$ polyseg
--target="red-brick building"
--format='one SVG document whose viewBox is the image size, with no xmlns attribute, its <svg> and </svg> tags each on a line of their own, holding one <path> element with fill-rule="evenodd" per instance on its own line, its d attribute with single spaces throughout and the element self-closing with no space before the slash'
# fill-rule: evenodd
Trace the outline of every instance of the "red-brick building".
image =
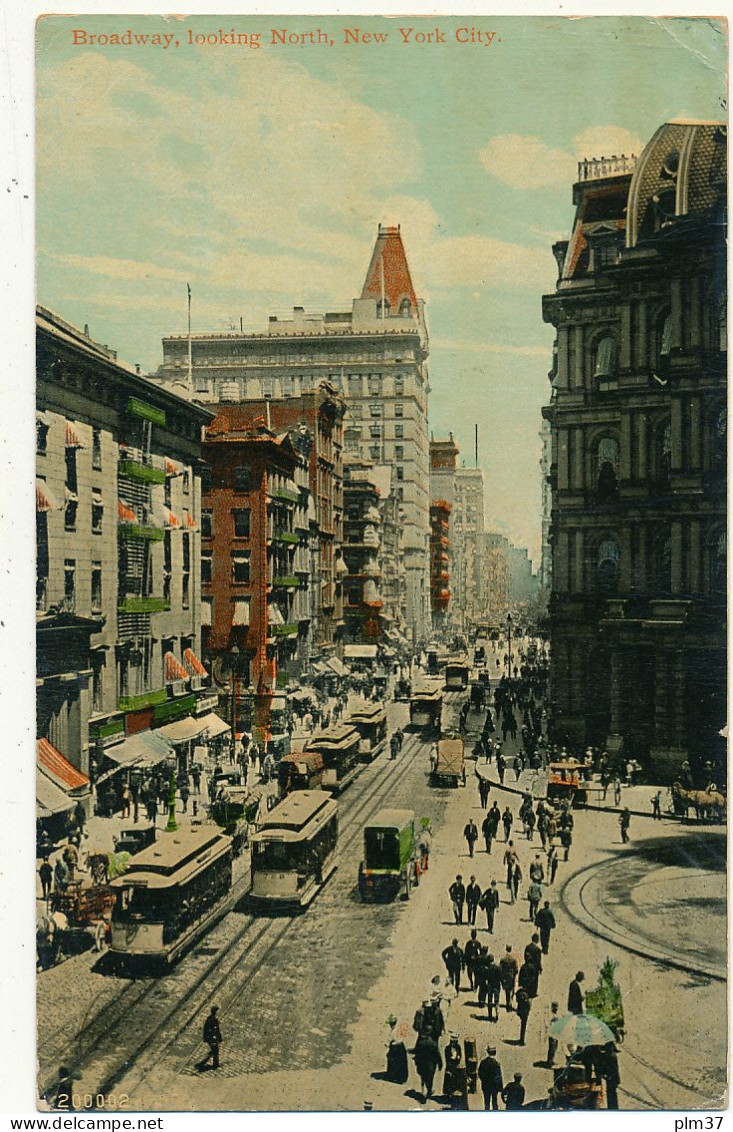
<svg viewBox="0 0 733 1132">
<path fill-rule="evenodd" d="M 279 673 L 286 673 L 295 655 L 299 634 L 307 633 L 309 621 L 308 582 L 308 490 L 302 490 L 296 478 L 299 467 L 305 473 L 305 459 L 288 433 L 277 435 L 246 405 L 223 406 L 206 432 L 202 453 L 211 472 L 202 503 L 202 651 L 212 660 L 214 669 L 231 680 L 235 731 L 251 731 L 258 742 L 269 738 L 271 704 Z"/>
<path fill-rule="evenodd" d="M 317 566 L 320 588 L 315 600 L 316 633 L 311 638 L 313 659 L 334 655 L 343 626 L 343 600 L 341 579 L 344 572 L 342 554 L 343 532 L 343 420 L 346 404 L 335 388 L 323 380 L 314 391 L 277 399 L 245 400 L 234 406 L 251 418 L 258 416 L 266 420 L 277 433 L 307 429 L 312 441 L 308 455 L 309 487 L 314 506 L 318 545 Z M 230 413 L 230 407 L 222 404 L 219 411 Z"/>
<path fill-rule="evenodd" d="M 449 566 L 449 538 L 451 505 L 446 500 L 433 500 L 430 505 L 430 567 L 431 589 L 431 609 L 434 629 L 442 627 L 447 611 L 451 595 L 448 586 L 450 577 Z"/>
</svg>

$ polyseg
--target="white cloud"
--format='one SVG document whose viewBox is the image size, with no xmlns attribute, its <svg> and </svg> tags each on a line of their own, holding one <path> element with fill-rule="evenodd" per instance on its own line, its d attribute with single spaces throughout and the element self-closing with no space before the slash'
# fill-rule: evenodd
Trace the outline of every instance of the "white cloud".
<svg viewBox="0 0 733 1132">
<path fill-rule="evenodd" d="M 62 267 L 66 267 L 92 274 L 121 280 L 138 282 L 150 279 L 162 280 L 185 281 L 183 271 L 170 268 L 165 268 L 149 262 L 117 258 L 109 256 L 89 256 L 69 254 L 52 254 L 51 258 Z"/>
<path fill-rule="evenodd" d="M 499 135 L 491 139 L 479 153 L 480 159 L 490 175 L 510 186 L 524 189 L 568 186 L 577 178 L 577 162 L 586 158 L 627 154 L 640 154 L 644 144 L 640 138 L 625 128 L 613 125 L 586 128 L 572 138 L 571 147 L 567 150 L 547 145 L 540 137 L 515 134 Z"/>
</svg>

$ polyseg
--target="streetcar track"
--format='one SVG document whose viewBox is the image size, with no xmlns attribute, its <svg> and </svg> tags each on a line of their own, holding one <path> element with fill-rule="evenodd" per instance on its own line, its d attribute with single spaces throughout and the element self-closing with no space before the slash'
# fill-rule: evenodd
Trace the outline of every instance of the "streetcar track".
<svg viewBox="0 0 733 1132">
<path fill-rule="evenodd" d="M 354 804 L 346 798 L 343 829 L 354 830 L 346 838 L 339 839 L 339 857 L 350 846 L 362 829 L 361 817 L 373 804 L 376 809 L 387 791 L 401 782 L 412 767 L 412 759 L 421 747 L 420 734 L 413 734 L 406 742 L 399 772 L 388 757 L 376 774 L 366 793 L 353 794 Z M 255 939 L 246 938 L 254 922 L 260 922 L 251 916 L 204 969 L 185 993 L 187 1001 L 207 983 L 228 957 L 235 956 L 230 965 L 232 970 L 240 965 L 244 954 L 257 947 L 265 936 L 272 936 L 274 943 L 289 930 L 294 920 L 288 919 L 283 926 L 270 919 Z M 120 1021 L 158 991 L 164 993 L 159 980 L 145 979 L 143 988 L 131 1001 L 126 992 L 132 988 L 125 988 L 113 1002 L 102 1007 L 89 1026 L 92 1031 L 99 1028 L 100 1022 L 108 1039 L 113 1039 Z M 112 1092 L 116 1083 L 138 1063 L 146 1046 L 169 1025 L 184 1008 L 180 1000 L 165 1014 L 152 1031 L 146 1030 L 143 1038 L 132 1052 L 126 1055 L 123 1063 L 107 1075 L 102 1085 L 93 1090 L 94 1095 Z M 93 1032 L 82 1050 L 77 1053 L 70 1066 L 73 1075 L 80 1076 L 92 1050 L 98 1048 L 99 1038 Z M 228 1003 L 253 980 L 272 949 L 268 946 L 264 955 L 248 972 L 244 980 L 237 980 L 237 993 L 227 998 Z M 177 1026 L 175 1035 L 161 1047 L 156 1045 L 155 1056 L 156 1062 L 181 1034 L 182 1026 Z M 232 906 L 221 918 L 220 923 L 236 909 L 237 898 L 227 902 Z M 190 1009 L 186 1025 L 199 1013 L 201 1006 Z M 225 982 L 231 971 L 227 971 L 216 984 L 217 989 Z M 114 1008 L 114 1018 L 110 1021 L 109 1008 Z M 149 1069 L 140 1078 L 138 1084 L 145 1080 Z M 243 878 L 239 883 L 240 891 L 245 883 Z M 207 998 L 212 993 L 207 984 Z M 193 1054 L 200 1044 L 197 1039 Z M 199 943 L 191 951 L 195 955 Z M 135 987 L 143 980 L 134 980 Z"/>
</svg>

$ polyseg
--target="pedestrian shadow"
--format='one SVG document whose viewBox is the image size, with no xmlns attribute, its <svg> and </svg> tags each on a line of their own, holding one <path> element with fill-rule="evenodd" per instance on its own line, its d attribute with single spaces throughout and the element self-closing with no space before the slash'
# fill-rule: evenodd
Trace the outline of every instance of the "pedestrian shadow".
<svg viewBox="0 0 733 1132">
<path fill-rule="evenodd" d="M 415 1089 L 411 1088 L 404 1092 L 404 1096 L 419 1103 L 423 1104 L 427 1103 L 426 1096 Z"/>
<path fill-rule="evenodd" d="M 487 1022 L 489 1020 L 486 1014 L 482 1014 L 472 1013 L 469 1017 L 474 1020 Z M 474 1005 L 472 1004 L 465 1004 L 468 1005 Z"/>
<path fill-rule="evenodd" d="M 540 1060 L 532 1063 L 534 1068 L 553 1069 L 554 1065 L 549 1063 L 545 1060 Z"/>
<path fill-rule="evenodd" d="M 524 1044 L 518 1039 L 508 1039 L 503 1039 L 503 1044 L 514 1046 L 521 1046 Z"/>
</svg>

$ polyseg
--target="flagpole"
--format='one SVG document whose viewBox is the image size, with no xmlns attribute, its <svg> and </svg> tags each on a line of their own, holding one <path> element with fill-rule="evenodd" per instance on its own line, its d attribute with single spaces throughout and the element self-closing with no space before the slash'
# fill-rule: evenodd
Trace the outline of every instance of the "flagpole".
<svg viewBox="0 0 733 1132">
<path fill-rule="evenodd" d="M 192 371 L 192 347 L 191 324 L 191 288 L 187 282 L 187 295 L 188 317 L 188 383 L 190 388 L 193 388 Z"/>
<path fill-rule="evenodd" d="M 381 294 L 381 317 L 383 321 L 385 318 L 385 283 L 384 270 L 383 255 L 380 255 L 380 272 Z"/>
</svg>

